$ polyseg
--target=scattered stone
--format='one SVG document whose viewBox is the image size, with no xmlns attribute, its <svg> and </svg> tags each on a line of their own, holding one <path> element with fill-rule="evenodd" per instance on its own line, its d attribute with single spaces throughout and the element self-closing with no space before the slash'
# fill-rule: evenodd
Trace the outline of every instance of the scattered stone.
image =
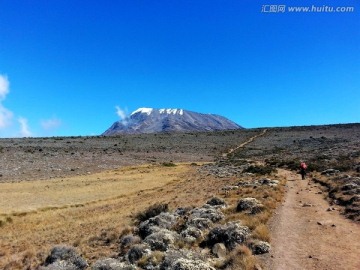
<svg viewBox="0 0 360 270">
<path fill-rule="evenodd" d="M 73 247 L 65 246 L 55 246 L 51 251 L 49 256 L 45 259 L 45 261 L 44 265 L 50 267 L 44 269 L 50 270 L 55 269 L 59 269 L 73 270 L 71 269 L 81 270 L 85 269 L 88 265 L 86 261 L 79 255 L 78 255 L 76 251 Z"/>
<path fill-rule="evenodd" d="M 190 226 L 188 227 L 180 233 L 180 236 L 187 242 L 194 242 L 198 239 L 202 237 L 203 235 L 202 231 L 197 227 Z"/>
<path fill-rule="evenodd" d="M 191 217 L 187 222 L 187 226 L 192 227 L 194 227 L 201 230 L 207 229 L 211 227 L 213 223 L 210 219 L 206 218 Z"/>
<path fill-rule="evenodd" d="M 79 268 L 75 266 L 75 265 L 70 262 L 62 260 L 59 260 L 47 266 L 41 266 L 40 265 L 39 270 L 79 270 Z"/>
<path fill-rule="evenodd" d="M 224 258 L 226 256 L 227 252 L 227 250 L 224 244 L 222 243 L 219 243 L 215 244 L 212 248 L 212 253 L 218 258 Z"/>
<path fill-rule="evenodd" d="M 309 203 L 304 203 L 303 202 L 302 207 L 312 207 L 313 205 Z"/>
<path fill-rule="evenodd" d="M 217 222 L 223 219 L 224 219 L 224 214 L 219 210 L 216 207 L 206 204 L 205 205 L 199 208 L 194 208 L 194 209 L 190 211 L 190 214 L 189 219 L 198 218 L 203 218 L 208 219 L 213 222 Z"/>
<path fill-rule="evenodd" d="M 278 185 L 279 183 L 279 181 L 277 180 L 272 180 L 267 178 L 263 178 L 263 179 L 258 180 L 258 184 L 259 183 L 262 185 L 272 186 L 273 187 Z"/>
<path fill-rule="evenodd" d="M 200 260 L 193 260 L 181 258 L 174 262 L 174 263 L 170 269 L 173 270 L 217 270 L 213 267 L 212 267 L 208 264 Z"/>
<path fill-rule="evenodd" d="M 241 244 L 245 242 L 245 241 L 248 237 L 250 233 L 250 232 L 249 228 L 245 226 L 241 226 L 240 224 L 232 222 L 231 222 L 224 225 L 217 227 L 213 228 L 209 233 L 206 242 L 207 246 L 212 247 L 217 243 L 223 243 L 226 247 L 226 248 L 230 250 L 234 249 L 237 244 Z"/>
<path fill-rule="evenodd" d="M 174 232 L 166 229 L 161 229 L 161 230 L 150 235 L 145 238 L 144 241 L 146 243 L 150 246 L 151 250 L 153 250 L 166 251 L 169 247 L 173 245 L 178 235 Z"/>
<path fill-rule="evenodd" d="M 319 225 L 323 225 L 323 223 L 318 221 L 317 224 Z"/>
<path fill-rule="evenodd" d="M 149 235 L 157 232 L 162 229 L 169 229 L 173 226 L 174 226 L 177 220 L 176 216 L 170 213 L 166 212 L 163 212 L 158 215 L 140 223 L 140 224 L 138 228 L 140 237 L 144 239 L 145 238 Z"/>
<path fill-rule="evenodd" d="M 213 206 L 218 206 L 225 207 L 227 206 L 225 201 L 223 199 L 216 197 L 211 198 L 210 200 L 208 200 L 206 204 Z"/>
<path fill-rule="evenodd" d="M 328 169 L 323 171 L 322 170 L 321 175 L 335 175 L 340 173 L 340 171 L 338 170 L 332 169 Z"/>
<path fill-rule="evenodd" d="M 139 236 L 135 236 L 131 234 L 130 234 L 122 237 L 120 241 L 120 246 L 123 248 L 127 248 L 132 246 L 141 242 L 141 240 Z"/>
<path fill-rule="evenodd" d="M 269 243 L 264 241 L 252 241 L 251 243 L 250 241 L 249 247 L 252 251 L 253 254 L 257 255 L 262 254 L 269 253 L 271 247 Z"/>
<path fill-rule="evenodd" d="M 143 245 L 134 245 L 134 246 L 130 248 L 126 255 L 126 259 L 132 264 L 133 264 L 140 259 L 146 254 L 150 253 L 149 246 Z"/>
<path fill-rule="evenodd" d="M 227 192 L 232 190 L 236 190 L 239 189 L 239 186 L 230 186 L 228 185 L 223 187 L 222 186 L 221 190 Z"/>
<path fill-rule="evenodd" d="M 243 198 L 238 202 L 236 210 L 237 212 L 248 211 L 249 214 L 256 214 L 264 210 L 264 207 L 257 199 L 253 198 Z"/>
<path fill-rule="evenodd" d="M 96 262 L 94 264 L 91 269 L 94 270 L 135 270 L 137 269 L 136 266 L 130 264 L 126 262 L 121 262 L 115 259 L 111 258 L 107 258 L 105 259 L 99 260 Z"/>
<path fill-rule="evenodd" d="M 187 260 L 204 261 L 204 259 L 202 255 L 192 251 L 182 249 L 178 250 L 170 249 L 164 253 L 164 258 L 161 264 L 160 265 L 159 269 L 164 270 L 173 270 L 175 265 L 178 261 L 182 259 Z M 185 269 L 190 269 L 188 268 L 182 268 Z M 202 269 L 204 268 L 200 268 L 198 269 Z"/>
</svg>

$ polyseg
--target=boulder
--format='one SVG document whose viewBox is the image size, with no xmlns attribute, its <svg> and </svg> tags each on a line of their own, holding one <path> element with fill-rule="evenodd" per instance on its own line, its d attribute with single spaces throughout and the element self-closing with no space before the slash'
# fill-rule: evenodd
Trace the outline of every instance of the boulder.
<svg viewBox="0 0 360 270">
<path fill-rule="evenodd" d="M 264 178 L 262 179 L 261 179 L 257 181 L 260 185 L 272 186 L 276 186 L 280 183 L 279 182 L 278 180 L 273 180 L 268 178 Z"/>
<path fill-rule="evenodd" d="M 131 234 L 123 236 L 120 240 L 120 247 L 123 248 L 128 248 L 132 246 L 141 242 L 141 240 L 139 236 L 135 236 Z"/>
<path fill-rule="evenodd" d="M 216 270 L 215 268 L 210 266 L 209 264 L 204 262 L 200 260 L 194 260 L 181 258 L 174 262 L 174 263 L 170 269 L 173 270 Z"/>
<path fill-rule="evenodd" d="M 98 261 L 94 263 L 94 265 L 90 268 L 93 270 L 135 270 L 137 269 L 136 266 L 130 264 L 126 262 L 122 262 L 112 258 L 108 258 L 106 259 L 98 260 Z"/>
<path fill-rule="evenodd" d="M 260 241 L 256 240 L 258 241 L 253 241 L 249 244 L 249 248 L 251 249 L 253 254 L 257 255 L 260 254 L 264 254 L 269 252 L 271 247 L 269 243 L 264 241 Z"/>
<path fill-rule="evenodd" d="M 246 211 L 250 214 L 256 214 L 262 211 L 263 211 L 264 207 L 257 199 L 253 198 L 249 197 L 251 198 L 244 198 L 239 201 L 237 205 L 236 211 L 239 212 Z"/>
<path fill-rule="evenodd" d="M 175 224 L 177 220 L 177 216 L 167 212 L 162 212 L 162 213 L 143 222 L 141 222 L 138 228 L 139 230 L 139 234 L 143 239 L 149 235 L 158 231 L 159 231 L 159 227 L 161 229 L 171 229 Z"/>
<path fill-rule="evenodd" d="M 176 269 L 187 270 L 193 270 L 198 269 L 203 270 L 201 269 L 207 270 L 209 266 L 205 263 L 204 264 L 204 259 L 202 255 L 194 252 L 192 251 L 182 249 L 178 250 L 169 249 L 165 254 L 164 260 L 163 261 L 160 266 L 160 270 L 172 270 Z M 196 265 L 201 268 L 194 268 Z M 185 261 L 189 263 L 187 263 L 183 262 Z"/>
<path fill-rule="evenodd" d="M 82 258 L 76 251 L 73 247 L 65 246 L 55 246 L 51 251 L 49 256 L 45 259 L 45 261 L 44 265 L 50 267 L 44 269 L 50 270 L 51 269 L 61 269 L 72 270 L 73 268 L 77 270 L 81 270 L 85 269 L 88 265 L 85 259 Z"/>
<path fill-rule="evenodd" d="M 199 229 L 202 230 L 210 228 L 213 223 L 210 219 L 206 218 L 194 217 L 190 217 L 187 222 L 186 225 L 190 227 L 194 227 Z"/>
<path fill-rule="evenodd" d="M 161 230 L 152 234 L 148 236 L 144 239 L 144 242 L 150 246 L 151 250 L 154 250 L 165 251 L 171 246 L 175 243 L 176 238 L 178 238 L 178 236 L 175 232 L 167 230 L 168 229 L 161 229 Z"/>
<path fill-rule="evenodd" d="M 213 247 L 215 244 L 219 243 L 223 243 L 226 247 L 226 248 L 230 250 L 234 249 L 237 244 L 241 244 L 245 242 L 248 237 L 250 233 L 250 229 L 247 227 L 234 222 L 231 222 L 224 225 L 213 228 L 209 233 L 207 237 L 206 243 L 209 247 Z"/>
<path fill-rule="evenodd" d="M 227 253 L 227 250 L 224 244 L 222 243 L 219 243 L 215 244 L 212 248 L 212 253 L 218 258 L 225 258 Z"/>
<path fill-rule="evenodd" d="M 332 169 L 328 169 L 323 171 L 322 170 L 321 175 L 335 175 L 340 173 L 340 171 L 338 170 Z"/>
<path fill-rule="evenodd" d="M 134 245 L 134 246 L 130 248 L 126 255 L 126 259 L 132 264 L 133 264 L 140 259 L 146 254 L 148 254 L 152 251 L 150 251 L 150 247 L 146 245 Z"/>
<path fill-rule="evenodd" d="M 191 209 L 192 208 L 187 208 L 179 207 L 181 208 L 177 208 L 174 212 L 175 215 L 181 216 L 185 216 Z"/>
<path fill-rule="evenodd" d="M 205 205 L 199 208 L 194 208 L 194 209 L 190 211 L 190 216 L 189 218 L 199 217 L 200 218 L 205 218 L 210 220 L 213 222 L 217 222 L 223 219 L 224 217 L 224 215 L 220 210 L 213 206 L 206 204 Z"/>
<path fill-rule="evenodd" d="M 46 266 L 41 266 L 37 269 L 42 270 L 77 270 L 81 269 L 79 268 L 70 262 L 62 260 L 58 260 L 53 263 Z"/>
<path fill-rule="evenodd" d="M 226 207 L 226 203 L 223 199 L 216 197 L 211 198 L 210 200 L 208 200 L 206 204 L 213 206 L 215 206 Z"/>
<path fill-rule="evenodd" d="M 198 228 L 196 227 L 190 226 L 188 227 L 180 233 L 180 235 L 186 242 L 190 243 L 194 242 L 198 239 L 202 237 L 203 235 L 202 231 Z"/>
</svg>

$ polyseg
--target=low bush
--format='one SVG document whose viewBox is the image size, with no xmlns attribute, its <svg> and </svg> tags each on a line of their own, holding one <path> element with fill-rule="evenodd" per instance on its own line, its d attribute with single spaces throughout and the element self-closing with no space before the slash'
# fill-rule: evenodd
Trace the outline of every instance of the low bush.
<svg viewBox="0 0 360 270">
<path fill-rule="evenodd" d="M 142 212 L 137 213 L 135 217 L 136 219 L 139 223 L 147 220 L 158 215 L 163 212 L 167 212 L 169 211 L 168 204 L 164 204 L 158 203 L 147 208 L 147 209 Z"/>
</svg>

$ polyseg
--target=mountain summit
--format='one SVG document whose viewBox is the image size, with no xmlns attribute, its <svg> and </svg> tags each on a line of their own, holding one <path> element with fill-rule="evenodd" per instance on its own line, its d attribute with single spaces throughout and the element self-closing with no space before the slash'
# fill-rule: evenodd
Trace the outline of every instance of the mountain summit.
<svg viewBox="0 0 360 270">
<path fill-rule="evenodd" d="M 181 109 L 164 109 L 144 108 L 140 108 L 132 112 L 130 116 L 123 120 L 115 122 L 109 129 L 105 131 L 102 135 L 131 134 L 168 132 L 181 132 L 204 131 L 226 130 L 241 129 L 242 127 L 224 117 L 213 114 L 206 114 L 198 113 Z"/>
</svg>

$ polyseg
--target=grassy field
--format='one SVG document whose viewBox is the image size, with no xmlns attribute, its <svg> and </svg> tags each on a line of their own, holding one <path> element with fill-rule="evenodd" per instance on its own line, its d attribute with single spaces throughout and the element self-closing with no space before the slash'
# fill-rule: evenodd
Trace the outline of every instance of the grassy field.
<svg viewBox="0 0 360 270">
<path fill-rule="evenodd" d="M 106 171 L 100 173 L 63 178 L 56 178 L 49 181 L 36 181 L 9 183 L 0 183 L 0 215 L 10 214 L 17 215 L 21 213 L 50 209 L 73 207 L 101 200 L 106 200 L 119 197 L 165 185 L 170 182 L 176 180 L 177 174 L 185 170 L 186 165 L 177 166 L 176 170 L 164 166 L 156 165 L 145 165 L 136 167 L 127 167 L 119 169 Z"/>
<path fill-rule="evenodd" d="M 46 257 L 47 253 L 52 246 L 59 243 L 77 246 L 90 258 L 112 253 L 112 248 L 104 249 L 96 243 L 103 238 L 107 238 L 115 235 L 131 224 L 131 215 L 145 208 L 150 204 L 154 202 L 173 199 L 172 203 L 176 204 L 176 198 L 168 198 L 177 195 L 173 192 L 177 185 L 185 181 L 184 175 L 188 175 L 195 168 L 186 164 L 181 164 L 174 167 L 153 166 L 128 167 L 87 176 L 80 176 L 71 178 L 57 179 L 50 181 L 38 181 L 1 184 L 1 202 L 0 253 L 0 269 L 24 269 L 24 266 L 33 268 Z"/>
<path fill-rule="evenodd" d="M 257 135 L 263 130 L 256 130 L 222 133 L 198 134 L 165 135 L 148 137 L 105 138 L 48 139 L 42 141 L 43 145 L 38 149 L 35 139 L 22 141 L 0 140 L 1 147 L 0 199 L 0 270 L 35 269 L 44 260 L 54 245 L 63 244 L 73 246 L 91 263 L 101 258 L 116 256 L 119 252 L 119 236 L 133 225 L 135 215 L 155 203 L 167 203 L 172 211 L 178 207 L 200 206 L 213 196 L 224 198 L 229 206 L 225 211 L 226 217 L 225 222 L 239 220 L 252 230 L 252 235 L 257 239 L 269 241 L 269 234 L 266 223 L 271 216 L 273 209 L 281 202 L 284 192 L 285 177 L 282 168 L 292 169 L 291 164 L 298 164 L 298 159 L 305 156 L 314 159 L 309 165 L 327 168 L 333 165 L 353 167 L 358 162 L 359 152 L 359 125 L 344 126 L 270 129 L 263 135 L 241 148 L 227 155 L 230 167 L 242 165 L 242 158 L 258 161 L 250 164 L 267 164 L 278 168 L 278 172 L 266 176 L 281 181 L 278 188 L 257 187 L 259 188 L 245 187 L 227 194 L 218 192 L 225 186 L 232 186 L 242 181 L 249 181 L 261 176 L 231 175 L 224 178 L 199 169 L 200 162 L 213 160 L 233 149 Z M 251 216 L 236 211 L 236 204 L 240 198 L 253 197 L 259 200 L 266 208 L 264 212 Z M 242 259 L 233 261 L 233 269 L 252 269 L 256 261 L 250 251 L 243 246 L 229 257 Z M 149 149 L 142 153 L 136 149 L 138 140 Z M 236 267 L 247 261 L 247 266 Z M 223 162 L 217 169 L 223 170 Z M 318 157 L 327 154 L 327 159 Z M 138 162 L 138 155 L 144 155 Z M 122 167 L 128 163 L 134 165 Z M 189 163 L 178 163 L 185 160 Z"/>
<path fill-rule="evenodd" d="M 213 176 L 200 173 L 194 164 L 178 164 L 174 166 L 154 165 L 148 166 L 130 167 L 87 176 L 80 176 L 71 178 L 57 179 L 50 181 L 37 181 L 7 184 L 3 184 L 2 195 L 7 196 L 7 202 L 2 204 L 1 220 L 0 250 L 0 269 L 35 269 L 46 257 L 49 251 L 54 245 L 61 244 L 75 246 L 90 263 L 100 258 L 113 256 L 118 253 L 118 247 L 119 235 L 132 226 L 135 214 L 156 203 L 168 203 L 171 210 L 178 207 L 199 206 L 214 195 L 222 197 L 231 205 L 226 211 L 226 221 L 239 220 L 251 228 L 259 239 L 268 240 L 268 233 L 264 224 L 272 214 L 267 211 L 260 215 L 250 217 L 235 211 L 237 200 L 242 196 L 253 196 L 263 201 L 268 210 L 272 210 L 281 200 L 283 188 L 270 190 L 247 188 L 228 194 L 218 193 L 224 185 L 234 184 L 239 179 L 233 178 L 219 180 Z M 252 264 L 256 259 L 251 259 Z"/>
</svg>

